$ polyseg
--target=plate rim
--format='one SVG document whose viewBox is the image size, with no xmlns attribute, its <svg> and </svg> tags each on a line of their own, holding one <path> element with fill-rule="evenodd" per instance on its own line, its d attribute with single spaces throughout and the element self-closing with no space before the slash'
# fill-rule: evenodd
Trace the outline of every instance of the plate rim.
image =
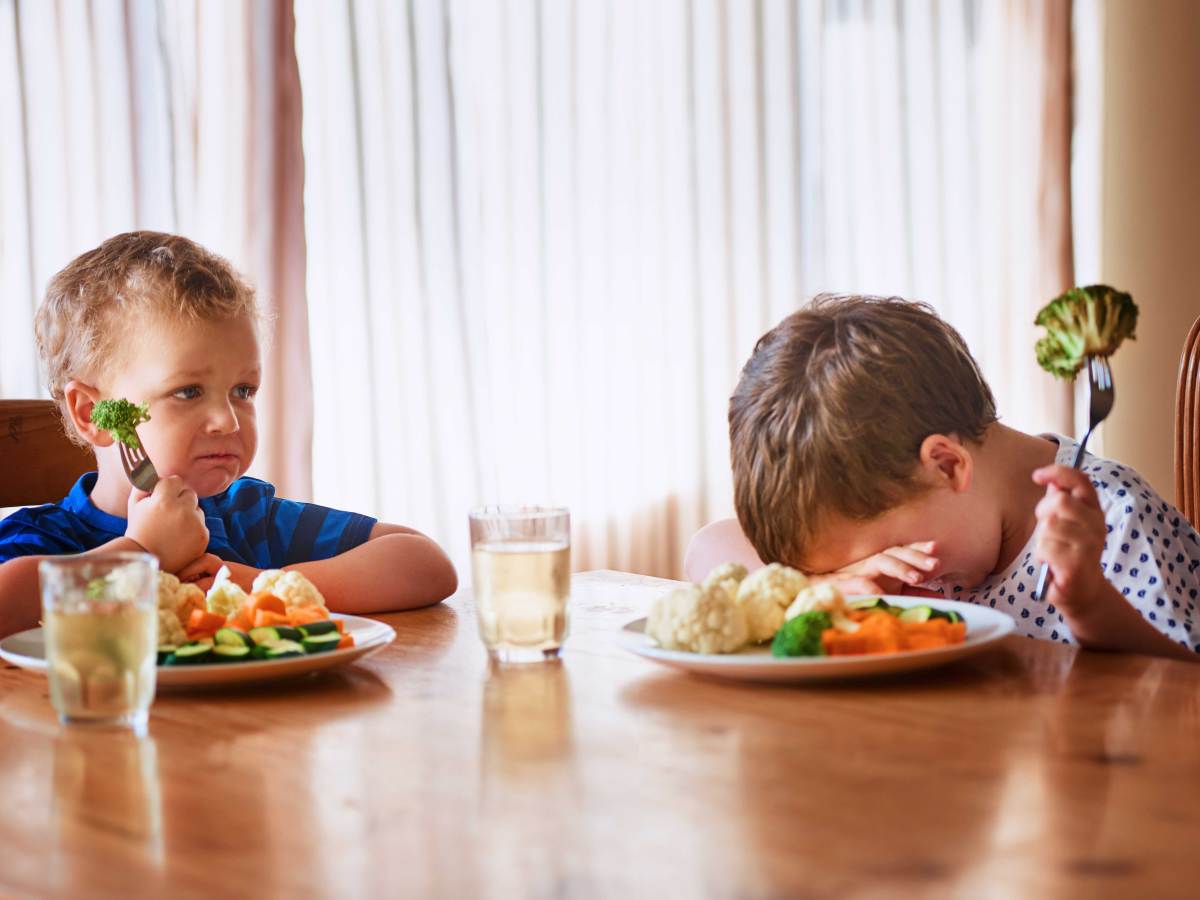
<svg viewBox="0 0 1200 900">
<path fill-rule="evenodd" d="M 247 683 L 294 674 L 299 675 L 348 663 L 381 649 L 394 641 L 397 633 L 391 625 L 376 619 L 348 614 L 330 613 L 330 619 L 345 621 L 352 626 L 368 628 L 374 633 L 356 646 L 307 656 L 278 659 L 171 667 L 156 664 L 156 683 L 159 687 L 216 685 Z M 6 649 L 4 645 L 11 640 L 44 631 L 41 625 L 3 637 L 0 641 L 0 659 L 20 669 L 45 675 L 48 667 L 45 657 L 33 657 Z M 238 674 L 245 676 L 238 678 L 230 677 Z"/>
<path fill-rule="evenodd" d="M 845 596 L 847 600 L 880 596 L 890 604 L 906 607 L 927 605 L 938 609 L 955 610 L 969 609 L 972 614 L 992 618 L 995 631 L 973 639 L 970 630 L 964 643 L 884 654 L 858 654 L 830 657 L 774 657 L 768 653 L 739 651 L 727 654 L 707 654 L 661 648 L 645 635 L 644 627 L 649 615 L 642 616 L 625 623 L 617 632 L 620 644 L 628 651 L 647 659 L 694 671 L 702 667 L 706 674 L 716 674 L 716 670 L 723 669 L 731 672 L 766 665 L 781 671 L 835 673 L 840 669 L 860 669 L 865 663 L 876 662 L 884 668 L 898 660 L 927 662 L 931 665 L 986 646 L 1015 633 L 1016 622 L 1001 611 L 982 605 L 946 599 L 884 594 L 854 594 Z M 769 649 L 769 642 L 755 646 L 761 649 Z"/>
</svg>

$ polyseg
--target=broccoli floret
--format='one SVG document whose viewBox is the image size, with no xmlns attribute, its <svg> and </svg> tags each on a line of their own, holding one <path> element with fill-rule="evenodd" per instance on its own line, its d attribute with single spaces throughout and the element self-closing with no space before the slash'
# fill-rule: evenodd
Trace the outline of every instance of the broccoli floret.
<svg viewBox="0 0 1200 900">
<path fill-rule="evenodd" d="M 1034 324 L 1047 328 L 1047 334 L 1036 343 L 1037 361 L 1041 367 L 1057 377 L 1072 379 L 1083 366 L 1087 356 L 1109 357 L 1125 338 L 1135 339 L 1138 308 L 1129 294 L 1104 285 L 1093 285 L 1070 290 L 1053 300 L 1039 311 Z"/>
<path fill-rule="evenodd" d="M 108 431 L 118 440 L 134 449 L 139 449 L 141 445 L 135 429 L 141 423 L 150 420 L 147 403 L 136 404 L 124 399 L 113 399 L 98 401 L 93 408 L 90 418 L 91 422 Z"/>
<path fill-rule="evenodd" d="M 817 609 L 797 616 L 785 622 L 776 635 L 771 646 L 772 655 L 776 657 L 819 656 L 824 654 L 821 638 L 823 632 L 833 626 L 829 613 Z"/>
</svg>

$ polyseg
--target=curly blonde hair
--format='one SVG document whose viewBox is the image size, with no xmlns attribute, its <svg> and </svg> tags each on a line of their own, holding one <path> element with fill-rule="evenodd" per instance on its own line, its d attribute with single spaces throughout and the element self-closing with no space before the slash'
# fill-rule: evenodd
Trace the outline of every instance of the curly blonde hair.
<svg viewBox="0 0 1200 900">
<path fill-rule="evenodd" d="M 71 379 L 91 381 L 116 359 L 123 340 L 122 324 L 148 312 L 185 322 L 221 320 L 249 316 L 258 328 L 261 318 L 254 290 L 225 259 L 182 236 L 148 231 L 120 233 L 77 257 L 51 279 L 34 321 L 38 351 L 46 367 L 50 394 L 58 405 L 68 437 L 82 446 L 88 446 L 70 425 L 63 389 Z"/>
<path fill-rule="evenodd" d="M 762 559 L 804 568 L 803 559 L 826 516 L 833 514 L 866 521 L 925 490 L 918 478 L 920 444 L 931 434 L 957 435 L 960 439 L 978 441 L 997 417 L 993 395 L 961 336 L 927 305 L 895 298 L 825 294 L 786 318 L 759 339 L 729 402 L 729 422 L 736 511 L 741 527 Z"/>
</svg>

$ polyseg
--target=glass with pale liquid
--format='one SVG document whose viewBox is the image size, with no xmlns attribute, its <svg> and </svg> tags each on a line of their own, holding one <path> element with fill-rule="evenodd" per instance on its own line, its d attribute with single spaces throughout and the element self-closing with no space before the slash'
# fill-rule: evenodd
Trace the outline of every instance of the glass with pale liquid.
<svg viewBox="0 0 1200 900">
<path fill-rule="evenodd" d="M 568 621 L 567 605 L 570 587 L 570 515 L 565 508 L 522 506 L 479 507 L 469 513 L 474 593 L 479 633 L 492 658 L 500 662 L 531 662 L 556 658 L 567 633 Z"/>
<path fill-rule="evenodd" d="M 39 563 L 45 648 L 51 701 L 63 723 L 124 726 L 142 734 L 155 690 L 158 561 L 154 556 L 143 553 L 111 553 L 46 559 Z"/>
</svg>

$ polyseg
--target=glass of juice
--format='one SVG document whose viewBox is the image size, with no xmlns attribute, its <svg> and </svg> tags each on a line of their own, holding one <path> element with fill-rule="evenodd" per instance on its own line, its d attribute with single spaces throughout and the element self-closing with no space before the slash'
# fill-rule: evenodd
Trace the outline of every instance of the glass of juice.
<svg viewBox="0 0 1200 900">
<path fill-rule="evenodd" d="M 149 707 L 155 694 L 158 561 L 150 554 L 125 552 L 50 558 L 39 562 L 44 635 L 51 702 L 63 723 L 127 727 L 144 734 Z"/>
<path fill-rule="evenodd" d="M 568 631 L 567 605 L 570 587 L 570 521 L 568 509 L 557 507 L 519 506 L 490 506 L 473 509 L 469 514 L 474 594 L 480 635 L 492 659 L 502 663 L 539 661 L 556 658 Z"/>
</svg>

